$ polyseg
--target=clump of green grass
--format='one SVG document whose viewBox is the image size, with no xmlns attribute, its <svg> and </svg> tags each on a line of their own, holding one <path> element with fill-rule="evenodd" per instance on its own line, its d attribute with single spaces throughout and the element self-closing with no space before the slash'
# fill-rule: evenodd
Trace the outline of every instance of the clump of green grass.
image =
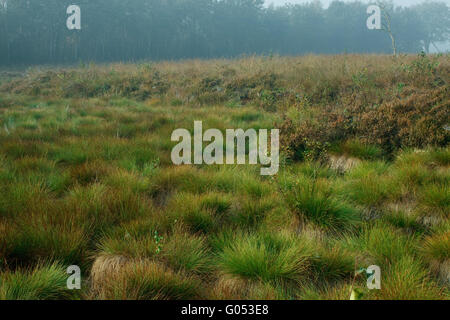
<svg viewBox="0 0 450 320">
<path fill-rule="evenodd" d="M 176 191 L 183 191 L 193 193 L 203 193 L 210 189 L 211 182 L 208 176 L 197 169 L 189 166 L 180 166 L 172 168 L 168 168 L 155 177 L 154 177 L 150 191 L 154 196 L 167 194 Z"/>
<path fill-rule="evenodd" d="M 32 172 L 38 172 L 42 174 L 49 174 L 55 170 L 55 163 L 44 158 L 34 157 L 28 157 L 28 156 L 16 160 L 13 164 L 18 173 L 22 174 L 26 174 Z"/>
<path fill-rule="evenodd" d="M 0 195 L 0 216 L 7 217 L 22 216 L 27 213 L 40 210 L 43 206 L 48 205 L 49 201 L 51 198 L 49 189 L 40 181 L 35 182 L 27 181 L 19 181 L 21 180 L 2 186 L 2 192 Z"/>
<path fill-rule="evenodd" d="M 290 210 L 290 208 L 283 203 L 283 204 L 275 207 L 269 211 L 265 213 L 264 218 L 259 225 L 259 229 L 264 230 L 269 233 L 275 233 L 281 230 L 285 229 L 294 231 L 299 230 L 300 224 L 300 220 L 298 216 Z"/>
<path fill-rule="evenodd" d="M 387 267 L 383 266 L 382 271 L 381 290 L 373 290 L 369 292 L 367 298 L 371 299 L 396 300 L 433 300 L 443 298 L 443 290 L 439 288 L 435 281 L 430 276 L 425 266 L 411 256 L 405 255 Z"/>
<path fill-rule="evenodd" d="M 108 173 L 110 169 L 105 162 L 97 161 L 90 162 L 86 162 L 82 164 L 70 167 L 70 172 L 71 178 L 74 184 L 87 185 L 93 183 L 100 182 Z"/>
<path fill-rule="evenodd" d="M 232 209 L 230 210 L 229 221 L 237 226 L 241 228 L 251 228 L 257 226 L 259 222 L 263 220 L 267 213 L 277 205 L 277 199 L 274 199 L 274 197 L 268 197 L 261 199 L 253 199 L 247 196 L 244 196 L 237 198 Z"/>
<path fill-rule="evenodd" d="M 430 159 L 430 161 L 442 166 L 449 166 L 450 164 L 450 149 L 448 148 L 440 148 L 429 151 Z"/>
<path fill-rule="evenodd" d="M 260 198 L 269 195 L 274 191 L 271 185 L 261 179 L 255 168 L 249 168 L 249 166 L 225 166 L 214 171 L 210 170 L 211 182 L 211 186 L 216 190 L 228 193 L 244 193 L 254 198 Z"/>
<path fill-rule="evenodd" d="M 230 208 L 232 204 L 232 200 L 230 196 L 226 194 L 220 193 L 207 193 L 202 197 L 201 202 L 201 207 L 205 209 L 214 211 L 216 214 L 221 215 L 225 214 Z"/>
<path fill-rule="evenodd" d="M 0 243 L 4 244 L 7 243 L 7 239 L 9 238 L 12 228 L 9 223 L 8 223 L 2 219 L 0 221 Z M 6 253 L 4 248 L 3 247 L 1 251 L 0 249 L 0 270 L 3 270 L 3 268 L 7 261 L 6 258 Z"/>
<path fill-rule="evenodd" d="M 428 185 L 439 184 L 448 184 L 449 175 L 445 158 L 448 153 L 445 149 L 428 149 L 426 150 L 407 150 L 400 153 L 395 160 L 392 174 L 399 184 L 401 184 L 406 191 L 410 193 L 415 193 L 420 192 L 420 189 Z"/>
<path fill-rule="evenodd" d="M 420 190 L 419 201 L 419 205 L 423 214 L 434 215 L 439 216 L 444 218 L 448 218 L 450 214 L 450 184 L 431 184 L 425 186 Z"/>
<path fill-rule="evenodd" d="M 42 205 L 39 211 L 31 211 L 26 215 L 16 216 L 15 219 L 9 222 L 9 227 L 5 236 L 5 243 L 3 247 L 4 254 L 12 265 L 28 265 L 40 261 L 59 261 L 71 265 L 73 264 L 82 265 L 86 262 L 86 253 L 88 246 L 89 225 L 81 223 L 76 216 L 72 216 L 70 212 L 66 211 L 64 207 L 48 203 Z"/>
<path fill-rule="evenodd" d="M 164 245 L 161 251 L 161 257 L 173 270 L 181 270 L 198 274 L 202 274 L 206 273 L 212 269 L 210 254 L 203 237 L 199 236 L 193 236 L 183 232 L 177 232 L 170 237 Z"/>
<path fill-rule="evenodd" d="M 215 211 L 206 207 L 202 206 L 202 195 L 198 195 L 180 192 L 172 196 L 167 206 L 166 210 L 172 219 L 180 221 L 187 225 L 192 232 L 200 232 L 207 233 L 217 229 L 218 227 L 218 217 Z"/>
<path fill-rule="evenodd" d="M 89 155 L 83 147 L 77 144 L 73 143 L 69 148 L 69 146 L 59 147 L 51 150 L 49 154 L 51 158 L 55 161 L 60 164 L 72 165 L 77 164 L 82 164 L 88 160 Z"/>
<path fill-rule="evenodd" d="M 439 232 L 426 237 L 423 241 L 423 244 L 421 249 L 422 253 L 430 263 L 432 261 L 444 262 L 450 259 L 450 230 L 444 231 L 446 230 Z"/>
<path fill-rule="evenodd" d="M 406 255 L 413 255 L 415 246 L 417 239 L 413 236 L 404 234 L 392 227 L 380 222 L 378 222 L 373 225 L 366 224 L 359 235 L 355 236 L 347 236 L 344 241 L 344 247 L 354 250 L 361 253 L 365 256 L 369 263 L 374 263 L 380 266 L 386 266 L 393 262 L 401 259 Z"/>
<path fill-rule="evenodd" d="M 362 142 L 356 139 L 352 139 L 345 142 L 332 148 L 332 151 L 339 154 L 345 154 L 349 156 L 354 157 L 365 160 L 372 160 L 381 159 L 384 154 L 383 150 L 377 145 L 371 145 L 366 143 L 362 143 Z"/>
<path fill-rule="evenodd" d="M 450 278 L 449 279 L 450 273 L 450 230 L 448 221 L 443 223 L 432 229 L 432 233 L 423 239 L 419 247 L 420 256 L 429 267 L 435 276 L 439 279 L 441 283 L 448 286 Z"/>
<path fill-rule="evenodd" d="M 108 176 L 103 179 L 104 184 L 111 187 L 115 189 L 119 189 L 121 188 L 125 189 L 130 190 L 134 193 L 138 193 L 143 194 L 149 193 L 149 189 L 151 188 L 151 183 L 150 179 L 134 171 L 129 171 L 122 169 L 117 169 L 110 172 Z"/>
<path fill-rule="evenodd" d="M 233 237 L 231 241 L 226 244 L 223 249 L 218 255 L 218 264 L 221 272 L 235 277 L 279 285 L 286 286 L 299 283 L 304 280 L 308 273 L 309 261 L 311 257 L 313 249 L 312 245 L 304 239 L 299 239 L 295 235 L 288 233 L 282 233 L 275 235 L 253 233 L 251 234 L 240 234 Z"/>
<path fill-rule="evenodd" d="M 396 228 L 402 229 L 410 233 L 415 233 L 420 234 L 426 231 L 424 226 L 419 222 L 419 218 L 417 213 L 413 212 L 407 212 L 403 210 L 388 210 L 384 214 L 382 218 L 383 220 L 391 225 Z"/>
<path fill-rule="evenodd" d="M 324 245 L 317 244 L 316 252 L 311 260 L 311 269 L 315 280 L 320 283 L 324 281 L 336 281 L 351 277 L 355 271 L 356 259 L 355 254 L 335 244 L 322 244 Z"/>
<path fill-rule="evenodd" d="M 401 162 L 395 164 L 396 166 L 393 172 L 393 175 L 397 181 L 401 184 L 403 189 L 410 193 L 415 192 L 430 180 L 433 175 L 432 174 L 425 165 L 419 163 L 405 164 Z"/>
<path fill-rule="evenodd" d="M 407 166 L 416 165 L 431 166 L 435 165 L 448 166 L 450 162 L 450 150 L 447 148 L 428 148 L 424 150 L 414 150 L 410 149 L 404 150 L 400 152 L 395 160 L 398 164 Z"/>
<path fill-rule="evenodd" d="M 96 233 L 114 226 L 122 222 L 130 221 L 144 215 L 152 210 L 151 202 L 140 195 L 127 188 L 111 188 L 99 183 L 95 183 L 87 186 L 75 186 L 69 193 L 66 199 L 67 210 L 71 212 L 80 219 L 80 224 L 89 224 L 92 232 Z"/>
<path fill-rule="evenodd" d="M 300 174 L 304 176 L 312 178 L 316 178 L 333 179 L 337 177 L 336 172 L 327 166 L 322 165 L 316 162 L 307 161 L 305 162 L 295 163 L 288 167 L 291 175 L 295 175 Z"/>
<path fill-rule="evenodd" d="M 245 111 L 233 115 L 232 118 L 233 121 L 238 122 L 252 122 L 260 119 L 261 117 L 261 113 L 253 111 Z"/>
<path fill-rule="evenodd" d="M 138 237 L 130 235 L 127 231 L 123 232 L 121 237 L 117 236 L 105 236 L 100 240 L 98 245 L 98 249 L 102 254 L 107 255 L 117 255 L 134 258 L 152 258 L 157 254 L 160 244 L 155 241 L 153 237 L 153 234 L 149 228 L 147 235 Z"/>
<path fill-rule="evenodd" d="M 65 271 L 67 271 L 60 265 L 55 263 L 53 264 L 38 264 L 33 270 L 18 270 L 14 272 L 7 271 L 0 274 L 0 300 L 57 300 L 68 299 L 73 296 L 73 291 L 69 291 L 67 288 L 67 280 L 68 276 Z"/>
<path fill-rule="evenodd" d="M 378 207 L 385 201 L 391 198 L 398 198 L 401 192 L 400 186 L 387 174 L 388 166 L 385 162 L 365 162 L 352 169 L 343 180 L 336 182 L 336 191 L 343 197 L 359 205 L 370 208 L 371 207 Z"/>
<path fill-rule="evenodd" d="M 10 159 L 14 160 L 26 157 L 41 157 L 45 155 L 47 151 L 46 145 L 42 144 L 35 143 L 32 141 L 23 141 L 7 140 L 2 142 L 2 144 L 0 147 L 0 151 Z"/>
<path fill-rule="evenodd" d="M 160 255 L 170 234 L 176 225 L 176 222 L 172 220 L 169 216 L 162 212 L 156 211 L 150 212 L 150 216 L 121 223 L 113 228 L 110 228 L 102 234 L 97 244 L 97 249 L 99 255 L 114 256 L 120 256 L 135 259 L 149 259 Z"/>
<path fill-rule="evenodd" d="M 304 217 L 313 223 L 327 230 L 334 232 L 340 232 L 353 230 L 361 221 L 360 215 L 357 210 L 341 200 L 334 197 L 331 189 L 327 186 L 313 179 L 304 178 L 298 181 L 291 189 L 286 192 L 286 199 L 295 212 L 299 215 Z"/>
<path fill-rule="evenodd" d="M 28 264 L 38 260 L 44 259 L 48 261 L 52 261 L 59 260 L 65 263 L 83 265 L 86 261 L 85 252 L 87 248 L 86 236 L 86 232 L 79 228 L 67 229 L 69 228 L 58 226 L 49 226 L 37 225 L 39 226 L 28 227 L 20 229 L 14 229 L 16 234 L 10 236 L 7 240 L 9 241 L 6 247 L 6 254 L 8 259 L 12 265 L 17 264 Z"/>
</svg>

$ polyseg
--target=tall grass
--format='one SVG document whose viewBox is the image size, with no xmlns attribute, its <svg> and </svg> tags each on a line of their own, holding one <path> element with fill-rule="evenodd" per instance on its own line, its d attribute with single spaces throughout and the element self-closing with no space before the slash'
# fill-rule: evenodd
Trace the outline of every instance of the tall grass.
<svg viewBox="0 0 450 320">
<path fill-rule="evenodd" d="M 303 178 L 295 183 L 291 190 L 287 190 L 287 201 L 296 212 L 310 221 L 319 226 L 336 233 L 346 231 L 350 231 L 356 227 L 360 221 L 360 214 L 357 210 L 341 200 L 333 196 L 332 191 L 328 186 L 322 184 L 315 179 Z"/>
<path fill-rule="evenodd" d="M 114 273 L 110 274 L 109 277 L 102 278 L 102 283 L 97 284 L 97 297 L 101 299 L 114 300 L 140 300 L 191 299 L 200 297 L 200 283 L 197 279 L 174 272 L 156 263 L 145 260 L 139 260 L 126 263 Z"/>
<path fill-rule="evenodd" d="M 70 298 L 73 294 L 73 290 L 72 292 L 67 289 L 67 275 L 64 268 L 58 264 L 44 265 L 46 264 L 39 264 L 32 270 L 9 272 L 2 272 L 0 275 L 0 299 L 5 300 L 58 300 Z"/>
<path fill-rule="evenodd" d="M 218 254 L 219 264 L 223 273 L 240 278 L 247 279 L 284 286 L 288 286 L 297 284 L 303 280 L 307 274 L 313 249 L 312 244 L 296 237 L 288 233 L 282 233 L 278 235 L 240 234 L 233 238 L 223 249 L 223 251 Z"/>
</svg>

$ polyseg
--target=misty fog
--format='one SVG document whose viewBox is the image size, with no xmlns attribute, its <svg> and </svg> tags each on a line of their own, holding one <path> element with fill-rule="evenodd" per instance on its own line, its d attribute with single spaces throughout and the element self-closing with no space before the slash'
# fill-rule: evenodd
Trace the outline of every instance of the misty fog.
<svg viewBox="0 0 450 320">
<path fill-rule="evenodd" d="M 445 52 L 449 48 L 448 43 L 450 31 L 450 10 L 447 1 L 438 1 L 399 0 L 383 3 L 377 12 L 368 10 L 369 1 L 291 1 L 292 5 L 286 5 L 287 1 L 277 0 L 277 6 L 269 6 L 262 0 L 136 0 L 132 1 L 112 0 L 44 0 L 40 2 L 23 0 L 0 0 L 0 65 L 14 65 L 76 63 L 80 61 L 107 62 L 112 61 L 163 60 L 199 58 L 229 58 L 245 54 L 282 55 L 363 53 L 398 53 Z M 379 25 L 371 29 L 367 26 L 377 20 Z"/>
</svg>

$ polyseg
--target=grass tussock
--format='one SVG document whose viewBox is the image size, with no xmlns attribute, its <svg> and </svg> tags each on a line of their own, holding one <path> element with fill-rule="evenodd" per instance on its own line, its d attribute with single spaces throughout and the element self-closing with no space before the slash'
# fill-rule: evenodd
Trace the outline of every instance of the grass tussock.
<svg viewBox="0 0 450 320">
<path fill-rule="evenodd" d="M 107 276 L 99 277 L 103 280 L 94 285 L 97 289 L 97 296 L 99 299 L 116 300 L 136 300 L 189 299 L 199 297 L 200 293 L 200 282 L 194 278 L 178 273 L 172 271 L 154 262 L 143 260 L 124 262 L 117 259 L 109 260 L 100 262 L 103 264 L 113 264 L 104 267 L 100 270 L 95 270 L 96 272 L 109 271 Z M 94 279 L 98 280 L 98 276 Z"/>
<path fill-rule="evenodd" d="M 245 279 L 261 281 L 265 283 L 287 286 L 300 283 L 307 273 L 310 258 L 312 254 L 312 248 L 310 243 L 303 241 L 288 233 L 283 233 L 279 235 L 248 235 L 244 234 L 236 236 L 232 241 L 228 242 L 219 255 L 219 263 L 223 273 L 232 276 Z"/>
<path fill-rule="evenodd" d="M 5 300 L 60 300 L 67 299 L 74 295 L 66 287 L 67 277 L 64 268 L 59 264 L 43 265 L 45 264 L 38 264 L 34 269 L 30 270 L 11 272 L 9 271 L 1 273 L 0 284 L 0 299 Z"/>
<path fill-rule="evenodd" d="M 306 177 L 295 182 L 293 186 L 289 186 L 286 197 L 288 202 L 296 213 L 311 222 L 327 230 L 334 232 L 339 232 L 350 231 L 357 226 L 361 219 L 358 210 L 341 200 L 333 196 L 333 191 L 327 185 L 323 185 L 321 181 L 311 179 Z"/>
</svg>

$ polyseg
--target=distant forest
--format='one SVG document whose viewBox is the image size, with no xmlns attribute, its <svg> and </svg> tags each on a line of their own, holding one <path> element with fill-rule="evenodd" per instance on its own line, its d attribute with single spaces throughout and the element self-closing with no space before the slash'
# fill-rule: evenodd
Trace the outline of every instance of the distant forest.
<svg viewBox="0 0 450 320">
<path fill-rule="evenodd" d="M 192 58 L 210 58 L 233 57 L 245 54 L 266 54 L 295 55 L 311 53 L 333 54 L 342 53 L 392 53 L 391 38 L 382 30 L 369 30 L 366 26 L 368 3 L 355 1 L 350 3 L 335 1 L 326 9 L 318 2 L 280 7 L 265 7 L 262 0 L 38 0 L 0 0 L 0 65 L 60 64 L 96 61 L 94 62 L 153 60 L 166 60 Z M 427 51 L 435 42 L 448 40 L 450 29 L 450 8 L 443 2 L 428 2 L 411 7 L 394 7 L 389 1 L 386 5 L 386 11 L 390 16 L 392 32 L 395 38 L 398 52 L 414 52 Z M 67 30 L 66 21 L 69 16 L 66 12 L 68 5 L 77 4 L 81 9 L 81 30 Z"/>
</svg>

